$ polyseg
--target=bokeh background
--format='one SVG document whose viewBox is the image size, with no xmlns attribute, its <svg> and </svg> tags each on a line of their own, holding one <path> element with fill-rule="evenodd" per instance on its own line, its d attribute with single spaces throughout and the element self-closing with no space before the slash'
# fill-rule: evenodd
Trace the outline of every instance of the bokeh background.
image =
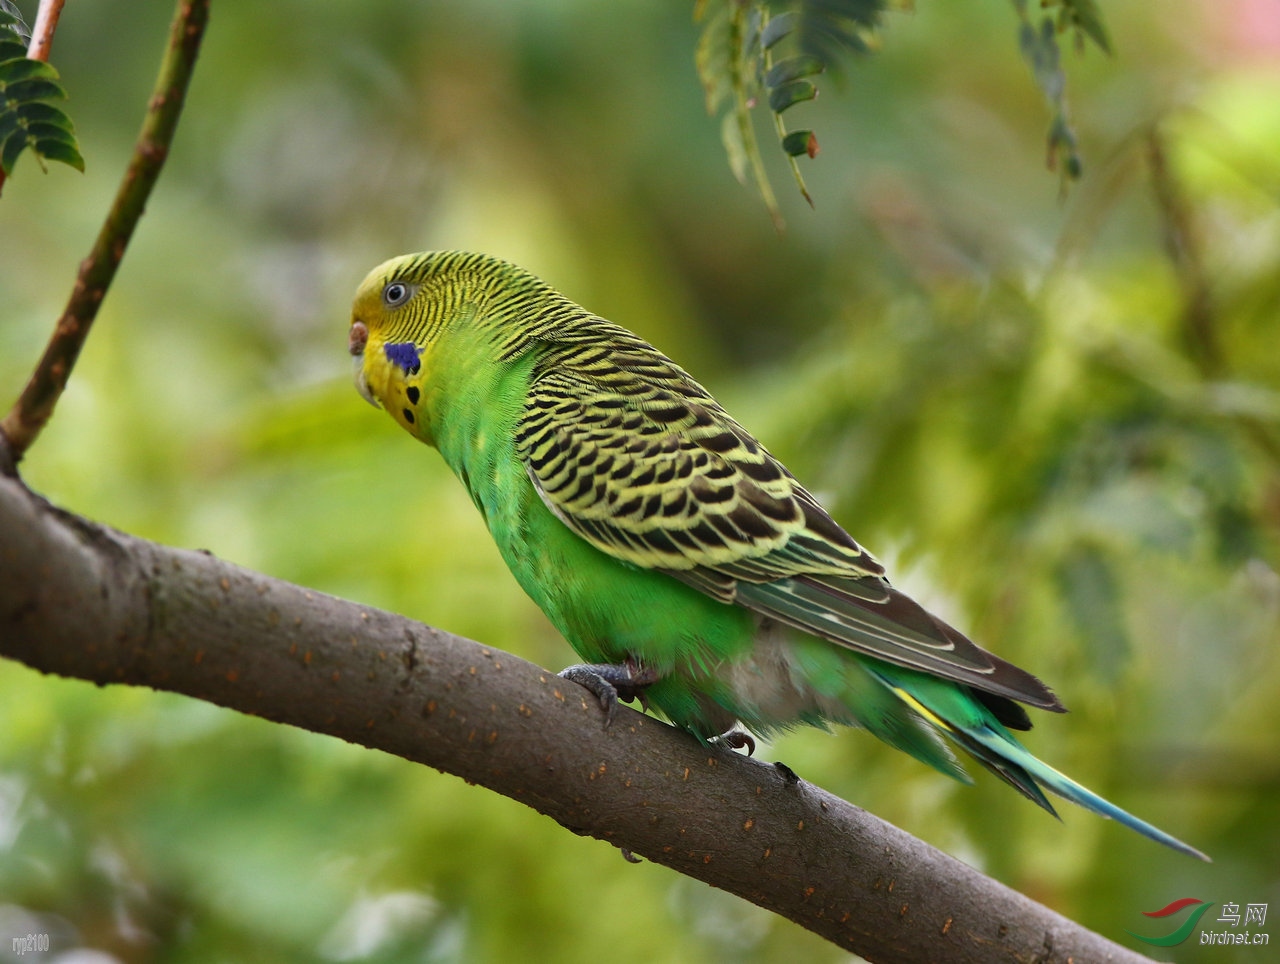
<svg viewBox="0 0 1280 964">
<path fill-rule="evenodd" d="M 1102 0 L 1117 54 L 1064 52 L 1086 176 L 1064 196 L 1044 165 L 1045 105 L 1018 53 L 1011 5 L 927 1 L 889 16 L 881 52 L 853 62 L 787 121 L 817 130 L 823 153 L 805 165 L 816 210 L 796 196 L 764 125 L 760 130 L 788 226 L 779 236 L 756 196 L 733 180 L 692 66 L 697 33 L 687 2 L 520 0 L 218 3 L 172 157 L 56 416 L 22 467 L 28 484 L 62 506 L 146 538 L 201 549 L 279 577 L 427 621 L 559 669 L 574 657 L 505 571 L 468 499 L 440 462 L 354 394 L 345 347 L 349 297 L 367 270 L 390 255 L 430 248 L 476 248 L 523 263 L 589 308 L 638 331 L 689 367 L 890 566 L 899 584 L 992 648 L 1051 682 L 1072 713 L 1038 717 L 1030 748 L 1083 783 L 1214 855 L 1202 866 L 1064 803 L 1060 824 L 984 774 L 968 789 L 856 732 L 791 734 L 761 752 L 1115 940 L 1172 929 L 1140 915 L 1181 897 L 1271 905 L 1266 928 L 1280 942 L 1280 5 L 1272 0 Z M 744 902 L 564 831 L 521 805 L 401 760 L 178 697 L 53 679 L 5 662 L 0 665 L 0 961 L 12 935 L 44 932 L 76 961 L 844 961 L 849 955 Z M 85 174 L 23 158 L 0 199 L 0 392 L 7 407 L 37 358 L 124 168 L 163 46 L 171 5 L 80 0 L 67 6 L 53 49 L 89 168 Z M 1264 961 L 1276 953 L 1193 944 L 1153 953 L 1175 961 Z"/>
</svg>

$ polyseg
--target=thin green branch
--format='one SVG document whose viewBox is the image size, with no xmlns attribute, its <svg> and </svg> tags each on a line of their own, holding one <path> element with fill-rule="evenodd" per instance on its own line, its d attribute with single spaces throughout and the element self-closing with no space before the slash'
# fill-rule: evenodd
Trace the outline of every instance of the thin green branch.
<svg viewBox="0 0 1280 964">
<path fill-rule="evenodd" d="M 209 0 L 179 0 L 162 64 L 135 149 L 112 206 L 88 257 L 81 263 L 75 285 L 45 351 L 17 402 L 0 424 L 0 431 L 8 438 L 15 462 L 20 460 L 50 418 L 117 269 L 167 157 L 176 128 L 208 18 Z"/>
</svg>

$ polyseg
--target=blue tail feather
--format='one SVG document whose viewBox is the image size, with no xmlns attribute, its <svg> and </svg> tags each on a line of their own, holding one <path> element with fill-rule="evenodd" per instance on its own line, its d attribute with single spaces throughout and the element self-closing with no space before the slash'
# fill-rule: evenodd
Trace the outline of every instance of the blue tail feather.
<svg viewBox="0 0 1280 964">
<path fill-rule="evenodd" d="M 1044 788 L 1101 816 L 1112 819 L 1133 830 L 1179 852 L 1211 863 L 1207 855 L 1151 824 L 1131 814 L 1036 758 L 1012 737 L 991 731 L 984 744 L 996 750 L 1003 758 L 1020 767 Z"/>
<path fill-rule="evenodd" d="M 986 767 L 1050 813 L 1058 815 L 1042 790 L 1048 790 L 1105 818 L 1113 819 L 1125 826 L 1178 852 L 1209 862 L 1208 856 L 1169 834 L 1129 813 L 1036 758 L 998 721 L 988 708 L 955 684 L 892 667 L 876 668 L 872 673 L 905 704 Z"/>
</svg>

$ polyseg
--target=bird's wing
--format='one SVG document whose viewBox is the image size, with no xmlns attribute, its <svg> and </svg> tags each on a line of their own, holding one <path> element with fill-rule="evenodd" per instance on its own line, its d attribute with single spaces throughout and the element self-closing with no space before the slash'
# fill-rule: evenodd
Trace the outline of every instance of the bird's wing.
<svg viewBox="0 0 1280 964">
<path fill-rule="evenodd" d="M 640 567 L 659 569 L 723 601 L 733 602 L 853 650 L 1044 708 L 1061 709 L 1054 695 L 1035 677 L 985 651 L 888 584 L 881 565 L 828 515 L 796 479 L 675 363 L 629 332 L 609 326 L 608 337 L 558 351 L 535 369 L 516 434 L 517 453 L 544 503 L 574 532 L 609 555 Z"/>
</svg>

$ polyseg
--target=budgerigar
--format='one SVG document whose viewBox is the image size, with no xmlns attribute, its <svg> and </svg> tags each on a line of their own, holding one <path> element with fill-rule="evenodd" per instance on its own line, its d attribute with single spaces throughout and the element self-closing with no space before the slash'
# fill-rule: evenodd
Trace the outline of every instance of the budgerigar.
<svg viewBox="0 0 1280 964">
<path fill-rule="evenodd" d="M 740 726 L 763 735 L 799 724 L 854 724 L 948 775 L 968 779 L 947 746 L 949 740 L 1049 812 L 1045 788 L 1190 856 L 1203 854 L 1110 803 L 1033 757 L 1010 732 L 1031 727 L 1022 704 L 1059 712 L 1064 708 L 1041 680 L 982 649 L 889 584 L 880 563 L 839 526 L 792 474 L 680 367 L 633 333 L 588 312 L 522 268 L 482 254 L 431 251 L 392 259 L 370 272 L 356 294 L 349 333 L 358 390 L 419 440 L 436 447 L 470 494 L 515 578 L 586 662 L 564 674 L 590 687 L 610 710 L 614 699 L 642 696 L 675 723 L 707 741 Z"/>
</svg>

